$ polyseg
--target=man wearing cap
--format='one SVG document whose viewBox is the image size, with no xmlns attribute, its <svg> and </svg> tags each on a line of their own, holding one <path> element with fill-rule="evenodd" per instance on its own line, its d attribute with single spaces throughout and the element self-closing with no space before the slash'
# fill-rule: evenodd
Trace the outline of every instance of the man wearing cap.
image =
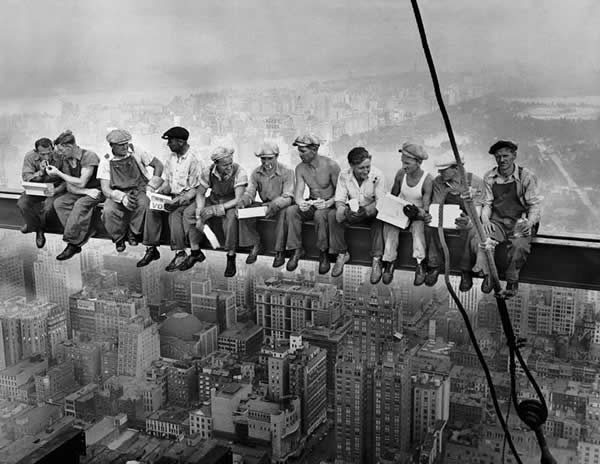
<svg viewBox="0 0 600 464">
<path fill-rule="evenodd" d="M 184 217 L 188 224 L 196 226 L 190 228 L 189 234 L 192 251 L 180 267 L 183 270 L 188 269 L 196 263 L 204 260 L 204 255 L 200 248 L 205 223 L 213 230 L 220 227 L 223 231 L 225 236 L 224 248 L 227 252 L 227 262 L 224 277 L 233 277 L 236 273 L 236 265 L 235 260 L 238 243 L 238 230 L 237 207 L 248 183 L 247 175 L 241 166 L 233 162 L 234 148 L 216 147 L 211 156 L 212 165 L 204 169 L 200 178 L 195 201 L 184 210 Z M 206 197 L 206 190 L 211 189 L 210 197 Z"/>
<path fill-rule="evenodd" d="M 25 221 L 25 225 L 21 229 L 22 233 L 36 232 L 36 244 L 37 248 L 43 248 L 46 242 L 44 234 L 46 223 L 52 213 L 54 200 L 66 190 L 65 184 L 59 176 L 50 176 L 45 168 L 50 165 L 60 168 L 63 161 L 61 156 L 55 152 L 52 141 L 47 138 L 41 138 L 35 142 L 34 149 L 26 154 L 23 162 L 22 173 L 22 181 L 27 182 L 52 183 L 54 187 L 52 192 L 47 192 L 47 196 L 30 195 L 23 193 L 17 201 L 17 205 Z"/>
<path fill-rule="evenodd" d="M 50 165 L 45 169 L 50 176 L 57 176 L 65 181 L 67 192 L 54 200 L 54 207 L 58 217 L 64 228 L 63 239 L 67 244 L 66 248 L 55 258 L 59 260 L 66 260 L 81 252 L 82 245 L 93 235 L 92 220 L 95 207 L 104 200 L 100 187 L 100 182 L 96 177 L 99 161 L 98 155 L 92 151 L 79 147 L 72 132 L 68 130 L 59 135 L 54 142 L 56 150 L 63 156 L 63 163 L 61 168 Z"/>
<path fill-rule="evenodd" d="M 383 175 L 379 170 L 371 166 L 371 154 L 363 147 L 354 147 L 347 155 L 349 169 L 340 172 L 337 183 L 335 197 L 336 210 L 329 213 L 330 253 L 338 255 L 332 271 L 332 276 L 337 277 L 342 274 L 344 265 L 350 259 L 347 243 L 345 239 L 345 231 L 348 226 L 354 224 L 364 224 L 370 227 L 372 267 L 370 279 L 371 284 L 377 284 L 382 276 L 383 234 L 383 223 L 375 218 L 377 214 L 376 204 L 386 193 L 385 183 Z"/>
<path fill-rule="evenodd" d="M 192 149 L 188 142 L 189 136 L 187 129 L 177 126 L 166 131 L 161 137 L 166 140 L 171 153 L 166 161 L 162 175 L 164 182 L 155 192 L 168 196 L 172 199 L 164 204 L 168 213 L 169 233 L 171 249 L 175 251 L 175 256 L 164 270 L 171 272 L 179 269 L 188 256 L 186 250 L 190 226 L 184 219 L 184 210 L 194 202 L 201 172 L 204 167 L 201 157 Z M 146 213 L 143 242 L 147 249 L 144 257 L 137 263 L 137 267 L 142 267 L 161 257 L 158 250 L 162 233 L 163 219 L 164 212 L 148 209 Z"/>
<path fill-rule="evenodd" d="M 319 261 L 319 274 L 326 274 L 330 268 L 328 252 L 329 246 L 328 216 L 335 203 L 335 190 L 340 170 L 339 166 L 333 159 L 317 154 L 321 143 L 316 136 L 308 134 L 296 138 L 292 146 L 297 146 L 301 162 L 295 169 L 295 175 L 296 183 L 294 197 L 296 204 L 286 209 L 286 220 L 288 227 L 286 246 L 287 250 L 293 250 L 293 256 L 289 259 L 286 267 L 288 271 L 296 270 L 300 258 L 304 257 L 304 252 L 302 240 L 302 222 L 309 220 L 314 220 L 317 237 L 317 246 L 320 252 Z M 304 189 L 308 186 L 309 192 L 309 200 L 304 199 Z"/>
<path fill-rule="evenodd" d="M 428 159 L 428 155 L 422 146 L 406 142 L 399 151 L 401 155 L 402 167 L 396 174 L 392 188 L 391 193 L 409 202 L 412 206 L 413 213 L 411 219 L 410 229 L 412 237 L 413 255 L 417 262 L 415 272 L 414 285 L 423 285 L 426 275 L 423 262 L 426 257 L 425 223 L 430 221 L 429 208 L 431 202 L 432 188 L 432 177 L 421 169 L 422 161 Z M 384 235 L 383 278 L 384 284 L 388 284 L 392 281 L 398 247 L 400 229 L 385 222 L 383 231 Z"/>
<path fill-rule="evenodd" d="M 484 230 L 490 240 L 491 247 L 501 243 L 507 243 L 506 297 L 514 296 L 518 291 L 519 270 L 523 267 L 530 252 L 532 234 L 536 232 L 541 216 L 541 198 L 537 178 L 532 171 L 516 164 L 517 145 L 510 141 L 499 140 L 490 147 L 489 153 L 495 157 L 497 166 L 484 174 L 484 196 L 481 217 Z M 479 248 L 476 263 L 472 271 L 483 274 L 482 291 L 489 293 L 493 289 L 489 273 L 489 269 L 484 250 Z"/>
<path fill-rule="evenodd" d="M 126 238 L 131 245 L 136 245 L 143 232 L 144 220 L 149 201 L 145 189 L 155 190 L 162 182 L 161 176 L 163 169 L 162 163 L 155 157 L 142 150 L 138 149 L 131 143 L 132 138 L 128 130 L 116 129 L 109 132 L 106 137 L 111 149 L 111 153 L 104 156 L 98 167 L 97 177 L 100 181 L 103 194 L 106 198 L 103 211 L 102 218 L 106 229 L 116 246 L 118 252 L 124 251 Z M 153 176 L 146 170 L 150 165 L 153 169 Z"/>
<path fill-rule="evenodd" d="M 461 216 L 454 221 L 459 232 L 459 247 L 462 251 L 459 266 L 461 273 L 461 279 L 459 289 L 464 292 L 469 290 L 472 286 L 472 270 L 475 260 L 477 249 L 473 241 L 475 230 L 465 210 L 464 200 L 467 196 L 472 199 L 478 214 L 480 214 L 483 197 L 483 180 L 470 172 L 466 172 L 467 191 L 463 188 L 457 163 L 453 153 L 449 152 L 442 156 L 435 164 L 439 174 L 433 180 L 432 204 L 460 205 Z M 427 274 L 424 281 L 427 286 L 434 286 L 444 266 L 444 258 L 440 240 L 438 234 L 437 228 L 426 227 L 427 249 Z"/>
<path fill-rule="evenodd" d="M 255 155 L 260 158 L 261 165 L 252 172 L 247 186 L 239 204 L 237 208 L 244 208 L 248 206 L 267 206 L 266 218 L 271 218 L 275 220 L 275 256 L 272 267 L 281 267 L 285 261 L 284 257 L 286 233 L 285 209 L 292 204 L 294 192 L 294 171 L 278 162 L 279 148 L 277 144 L 265 142 Z M 253 247 L 245 263 L 250 264 L 255 262 L 262 249 L 259 236 L 257 232 L 255 219 L 242 219 L 240 223 L 240 234 L 239 243 L 240 247 Z M 254 202 L 257 191 L 262 203 Z"/>
</svg>

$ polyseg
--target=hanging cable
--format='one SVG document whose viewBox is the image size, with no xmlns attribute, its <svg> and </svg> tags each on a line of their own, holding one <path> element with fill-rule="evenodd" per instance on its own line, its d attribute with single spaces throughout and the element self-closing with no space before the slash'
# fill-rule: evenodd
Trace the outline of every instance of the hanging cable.
<svg viewBox="0 0 600 464">
<path fill-rule="evenodd" d="M 490 247 L 484 247 L 485 255 L 488 263 L 489 273 L 495 292 L 498 308 L 509 351 L 509 368 L 511 380 L 512 400 L 519 418 L 535 433 L 541 452 L 541 464 L 557 464 L 555 460 L 549 451 L 543 432 L 542 427 L 548 416 L 547 406 L 542 392 L 530 371 L 521 354 L 513 330 L 505 300 L 503 296 L 499 277 L 494 259 L 494 250 Z M 443 231 L 443 205 L 440 206 L 438 232 L 444 253 L 445 261 L 445 283 L 463 318 L 472 344 L 484 371 L 498 420 L 504 432 L 506 439 L 513 454 L 518 463 L 522 463 L 514 444 L 510 432 L 500 409 L 488 366 L 482 354 L 468 316 L 449 281 L 449 270 L 450 262 L 448 249 Z M 417 0 L 411 0 L 412 6 L 417 24 L 422 45 L 432 80 L 437 102 L 442 116 L 459 172 L 463 192 L 468 189 L 465 174 L 464 165 L 460 157 L 449 117 L 443 99 L 435 66 L 429 47 L 425 30 Z M 516 391 L 516 369 L 515 356 L 536 393 L 538 400 L 525 400 L 519 403 Z M 480 244 L 486 243 L 487 238 L 471 198 L 468 194 L 463 200 L 465 210 L 477 232 Z"/>
</svg>

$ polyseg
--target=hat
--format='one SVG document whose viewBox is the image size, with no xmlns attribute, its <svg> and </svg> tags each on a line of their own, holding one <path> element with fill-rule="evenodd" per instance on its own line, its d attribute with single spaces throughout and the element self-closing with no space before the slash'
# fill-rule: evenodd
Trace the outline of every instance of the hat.
<svg viewBox="0 0 600 464">
<path fill-rule="evenodd" d="M 405 142 L 399 152 L 405 155 L 421 161 L 428 159 L 428 154 L 421 145 Z"/>
<path fill-rule="evenodd" d="M 499 150 L 503 148 L 508 148 L 511 150 L 516 151 L 518 147 L 516 144 L 510 141 L 503 140 L 499 140 L 491 146 L 488 153 L 493 155 Z"/>
<path fill-rule="evenodd" d="M 123 144 L 131 141 L 132 137 L 128 131 L 120 129 L 111 130 L 106 136 L 106 139 L 109 144 Z"/>
<path fill-rule="evenodd" d="M 264 156 L 274 156 L 279 155 L 279 148 L 277 144 L 272 142 L 264 142 L 261 146 L 259 150 L 255 152 L 255 156 L 259 157 Z"/>
<path fill-rule="evenodd" d="M 161 138 L 164 139 L 179 139 L 187 141 L 189 137 L 189 131 L 181 126 L 176 126 L 171 128 L 164 133 Z"/>
<path fill-rule="evenodd" d="M 440 158 L 436 160 L 434 164 L 437 169 L 441 171 L 458 164 L 454 155 L 453 152 L 449 152 L 442 154 Z M 461 156 L 461 162 L 463 161 Z"/>
<path fill-rule="evenodd" d="M 297 136 L 292 145 L 295 146 L 300 147 L 304 147 L 312 145 L 320 146 L 321 142 L 318 137 L 312 134 L 304 134 L 304 135 Z"/>
<path fill-rule="evenodd" d="M 236 151 L 232 148 L 227 147 L 219 146 L 212 151 L 211 157 L 211 161 L 215 162 L 222 159 L 232 156 L 233 156 L 234 152 Z"/>
</svg>

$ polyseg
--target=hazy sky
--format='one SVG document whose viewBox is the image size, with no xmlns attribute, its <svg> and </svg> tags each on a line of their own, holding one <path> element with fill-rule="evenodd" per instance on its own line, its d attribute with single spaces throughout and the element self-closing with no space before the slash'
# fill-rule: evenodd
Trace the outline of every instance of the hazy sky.
<svg viewBox="0 0 600 464">
<path fill-rule="evenodd" d="M 409 0 L 22 0 L 3 0 L 0 33 L 0 97 L 18 98 L 37 95 L 136 89 L 201 87 L 259 79 L 343 75 L 349 71 L 364 74 L 412 69 L 415 64 L 423 70 L 424 62 Z M 452 70 L 467 70 L 501 64 L 511 66 L 522 62 L 556 74 L 589 73 L 591 69 L 600 69 L 600 1 L 593 0 L 420 0 L 421 7 L 438 67 Z"/>
</svg>

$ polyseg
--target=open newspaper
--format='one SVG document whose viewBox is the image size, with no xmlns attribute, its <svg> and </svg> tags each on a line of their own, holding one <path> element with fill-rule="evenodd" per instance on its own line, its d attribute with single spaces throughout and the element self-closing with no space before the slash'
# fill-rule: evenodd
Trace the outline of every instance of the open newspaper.
<svg viewBox="0 0 600 464">
<path fill-rule="evenodd" d="M 411 203 L 390 193 L 387 193 L 385 196 L 378 200 L 377 205 L 377 219 L 405 230 L 410 224 L 410 219 L 405 215 L 403 210 L 404 206 L 411 204 Z"/>
</svg>

